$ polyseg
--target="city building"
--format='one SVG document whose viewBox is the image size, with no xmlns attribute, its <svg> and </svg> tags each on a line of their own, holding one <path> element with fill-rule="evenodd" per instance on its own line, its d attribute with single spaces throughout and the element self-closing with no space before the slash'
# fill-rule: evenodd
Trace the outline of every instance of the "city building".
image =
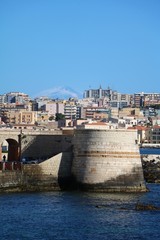
<svg viewBox="0 0 160 240">
<path fill-rule="evenodd" d="M 123 108 L 119 110 L 118 114 L 119 118 L 125 117 L 128 116 L 133 116 L 137 117 L 142 116 L 143 113 L 141 112 L 139 108 L 135 108 L 128 107 L 124 108 Z"/>
<path fill-rule="evenodd" d="M 50 120 L 49 119 L 48 111 L 38 111 L 37 114 L 37 121 L 36 119 L 37 124 L 41 124 L 46 123 Z"/>
<path fill-rule="evenodd" d="M 64 107 L 64 111 L 65 119 L 71 119 L 72 120 L 77 118 L 77 107 L 75 103 L 76 102 L 66 102 Z"/>
<path fill-rule="evenodd" d="M 110 88 L 106 89 L 103 90 L 100 85 L 99 89 L 93 89 L 85 90 L 83 96 L 83 98 L 90 98 L 97 99 L 107 97 L 109 98 L 112 91 Z"/>
<path fill-rule="evenodd" d="M 139 108 L 143 108 L 143 107 L 155 105 L 160 104 L 160 93 L 146 93 L 142 92 L 140 93 L 135 93 L 134 96 L 134 106 Z"/>
<path fill-rule="evenodd" d="M 140 126 L 136 125 L 138 126 L 130 126 L 126 129 L 136 129 L 137 131 L 137 142 L 139 145 L 144 143 L 148 143 L 149 142 L 148 139 L 150 138 L 149 135 L 149 128 L 145 126 Z"/>
<path fill-rule="evenodd" d="M 98 106 L 108 106 L 117 108 L 121 108 L 132 105 L 131 104 L 132 98 L 133 98 L 131 94 L 123 94 L 119 93 L 116 91 L 111 90 L 110 88 L 106 89 L 102 89 L 100 85 L 100 88 L 98 89 L 93 89 L 85 90 L 84 95 L 83 93 L 84 98 L 88 99 L 92 99 L 94 102 L 98 103 Z"/>
<path fill-rule="evenodd" d="M 30 101 L 30 96 L 29 98 L 28 94 L 23 93 L 19 92 L 11 92 L 4 94 L 4 101 L 5 99 L 4 103 L 12 103 L 23 104 L 29 101 Z"/>
<path fill-rule="evenodd" d="M 11 110 L 7 110 L 3 112 L 2 117 L 3 122 L 7 124 L 34 124 L 37 119 L 37 115 L 36 112 L 30 111 L 25 111 L 10 109 Z"/>
<path fill-rule="evenodd" d="M 155 125 L 151 127 L 150 127 L 148 132 L 148 136 L 146 140 L 147 140 L 148 143 L 156 144 L 160 144 L 160 126 L 159 125 Z"/>
<path fill-rule="evenodd" d="M 46 103 L 41 107 L 41 110 L 48 112 L 49 117 L 51 116 L 55 119 L 57 113 L 65 114 L 64 113 L 64 104 L 63 102 L 55 101 L 50 101 Z"/>
<path fill-rule="evenodd" d="M 97 119 L 95 118 L 99 119 L 108 118 L 110 115 L 110 110 L 109 108 L 94 106 L 96 107 L 85 107 L 81 110 L 83 111 L 82 115 L 84 119 Z"/>
<path fill-rule="evenodd" d="M 102 122 L 98 121 L 94 121 L 94 122 L 85 123 L 77 126 L 78 129 L 116 129 L 118 128 L 117 124 L 109 123 Z"/>
<path fill-rule="evenodd" d="M 121 109 L 121 108 L 126 107 L 131 105 L 131 95 L 127 94 L 122 94 L 115 91 L 113 92 L 112 93 L 110 97 L 110 105 L 113 109 L 113 107 Z"/>
</svg>

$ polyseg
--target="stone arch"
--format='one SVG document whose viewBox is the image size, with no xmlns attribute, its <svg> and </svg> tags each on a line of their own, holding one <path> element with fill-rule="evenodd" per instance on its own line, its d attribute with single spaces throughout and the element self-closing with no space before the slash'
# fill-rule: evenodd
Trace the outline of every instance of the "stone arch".
<svg viewBox="0 0 160 240">
<path fill-rule="evenodd" d="M 20 148 L 19 143 L 14 139 L 8 138 L 6 139 L 5 139 L 1 145 L 1 158 L 2 160 L 11 161 L 19 161 L 20 159 Z M 3 149 L 4 151 L 3 146 L 4 146 L 3 143 L 6 142 L 7 142 L 6 152 L 7 153 L 3 154 Z M 5 157 L 3 160 L 4 155 Z"/>
</svg>

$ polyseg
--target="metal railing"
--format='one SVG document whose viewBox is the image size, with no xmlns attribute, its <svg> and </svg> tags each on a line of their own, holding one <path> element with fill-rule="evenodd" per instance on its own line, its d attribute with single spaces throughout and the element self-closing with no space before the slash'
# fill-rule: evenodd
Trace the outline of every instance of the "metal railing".
<svg viewBox="0 0 160 240">
<path fill-rule="evenodd" d="M 12 162 L 0 162 L 0 171 L 21 171 L 22 169 L 22 164 L 23 163 L 14 161 Z"/>
</svg>

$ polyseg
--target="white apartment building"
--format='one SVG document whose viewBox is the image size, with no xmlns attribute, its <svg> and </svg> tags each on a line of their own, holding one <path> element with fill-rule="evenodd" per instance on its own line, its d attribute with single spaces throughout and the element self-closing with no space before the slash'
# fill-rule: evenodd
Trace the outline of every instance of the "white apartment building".
<svg viewBox="0 0 160 240">
<path fill-rule="evenodd" d="M 45 111 L 48 111 L 48 115 L 51 116 L 55 116 L 57 112 L 58 113 L 64 114 L 64 103 L 60 102 L 49 102 L 45 104 Z"/>
<path fill-rule="evenodd" d="M 73 104 L 67 103 L 66 102 L 64 109 L 64 114 L 66 119 L 72 119 L 70 120 L 76 119 L 77 113 L 77 106 Z"/>
</svg>

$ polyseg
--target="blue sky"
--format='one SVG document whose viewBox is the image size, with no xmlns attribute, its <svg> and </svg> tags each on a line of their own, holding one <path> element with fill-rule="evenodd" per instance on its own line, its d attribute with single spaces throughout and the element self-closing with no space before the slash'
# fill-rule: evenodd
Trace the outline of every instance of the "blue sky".
<svg viewBox="0 0 160 240">
<path fill-rule="evenodd" d="M 92 88 L 97 88 L 101 85 L 104 89 L 108 87 L 122 93 L 149 92 L 160 92 L 160 4 L 160 0 L 22 0 L 0 0 L 0 94 L 12 91 L 19 91 L 34 96 L 44 92 L 51 91 L 58 88 L 68 87 L 76 91 L 82 92 L 87 89 Z"/>
</svg>

